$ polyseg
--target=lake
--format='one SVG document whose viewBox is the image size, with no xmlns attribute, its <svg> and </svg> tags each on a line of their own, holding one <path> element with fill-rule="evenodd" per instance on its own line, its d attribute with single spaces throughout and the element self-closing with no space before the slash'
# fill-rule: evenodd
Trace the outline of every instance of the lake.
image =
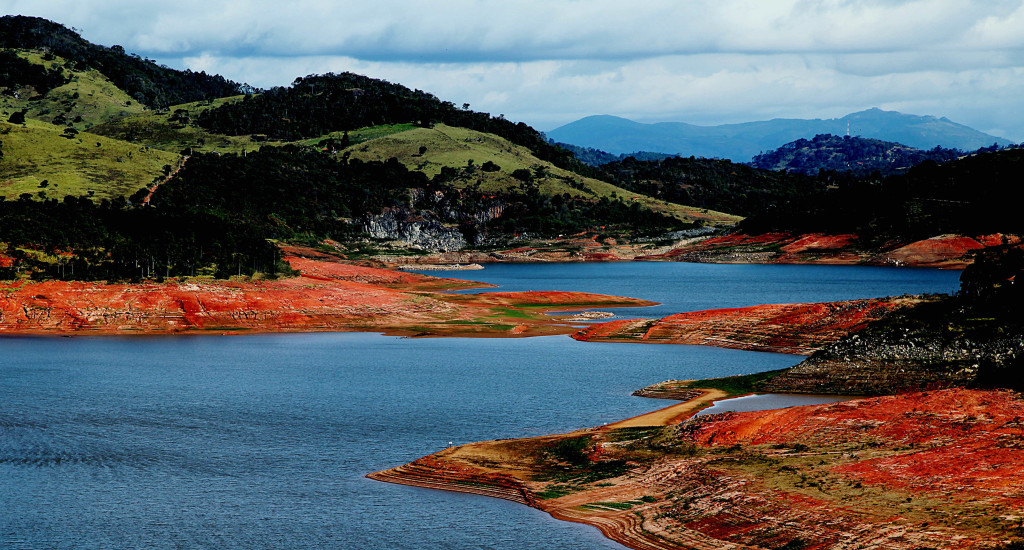
<svg viewBox="0 0 1024 550">
<path fill-rule="evenodd" d="M 465 548 L 495 549 L 620 548 L 592 527 L 554 520 L 541 512 L 503 500 L 374 482 L 363 477 L 366 473 L 402 464 L 456 442 L 558 433 L 626 418 L 662 407 L 668 402 L 629 396 L 634 389 L 666 379 L 720 376 L 780 368 L 797 363 L 800 357 L 693 346 L 582 343 L 563 336 L 522 339 L 414 339 L 347 333 L 229 336 L 0 338 L 0 547 L 21 549 L 158 548 L 311 548 L 374 549 Z M 922 270 L 799 266 L 743 266 L 645 263 L 629 264 L 500 265 L 458 275 L 503 284 L 502 290 L 579 290 L 635 296 L 669 303 L 670 312 L 699 308 L 955 290 L 958 273 Z"/>
</svg>

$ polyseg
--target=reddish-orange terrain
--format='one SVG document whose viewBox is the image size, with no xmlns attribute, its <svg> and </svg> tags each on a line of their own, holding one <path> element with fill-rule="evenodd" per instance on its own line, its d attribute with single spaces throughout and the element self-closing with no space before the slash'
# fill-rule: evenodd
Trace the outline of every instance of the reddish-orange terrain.
<svg viewBox="0 0 1024 550">
<path fill-rule="evenodd" d="M 896 309 L 911 307 L 919 303 L 921 299 L 904 297 L 871 299 L 835 302 L 761 305 L 742 308 L 719 309 L 676 314 L 658 320 L 642 319 L 612 321 L 587 327 L 573 334 L 573 338 L 582 341 L 664 343 L 707 345 L 739 349 L 808 355 Z"/>
<path fill-rule="evenodd" d="M 527 335 L 568 333 L 574 329 L 543 311 L 652 304 L 647 301 L 583 293 L 562 292 L 552 293 L 539 292 L 463 295 L 426 292 L 487 285 L 373 268 L 289 257 L 293 267 L 303 271 L 303 276 L 267 281 L 232 281 L 194 280 L 160 283 L 118 284 L 52 281 L 7 283 L 0 287 L 0 334 L 140 334 L 197 331 L 238 332 L 288 332 L 358 330 L 420 335 Z"/>
<path fill-rule="evenodd" d="M 594 524 L 608 536 L 635 549 L 701 548 L 781 548 L 838 549 L 995 548 L 1024 534 L 1024 402 L 1016 392 L 957 390 L 899 395 L 769 411 L 710 415 L 667 427 L 583 430 L 564 435 L 477 443 L 447 449 L 404 466 L 372 475 L 375 479 L 507 498 L 545 510 L 558 518 Z"/>
<path fill-rule="evenodd" d="M 1003 244 L 1018 244 L 1022 240 L 1016 235 L 990 235 L 970 237 L 959 235 L 942 235 L 919 241 L 892 241 L 881 245 L 865 243 L 857 235 L 847 234 L 837 235 L 813 234 L 771 233 L 756 235 L 737 233 L 691 242 L 674 248 L 666 252 L 637 257 L 638 260 L 664 260 L 724 263 L 849 264 L 889 265 L 962 269 L 973 261 L 972 253 L 981 248 Z"/>
</svg>

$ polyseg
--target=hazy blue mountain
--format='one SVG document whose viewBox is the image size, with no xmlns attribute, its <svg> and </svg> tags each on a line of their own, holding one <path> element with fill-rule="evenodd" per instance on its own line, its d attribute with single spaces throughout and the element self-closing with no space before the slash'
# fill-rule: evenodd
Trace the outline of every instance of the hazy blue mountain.
<svg viewBox="0 0 1024 550">
<path fill-rule="evenodd" d="M 874 108 L 835 119 L 784 119 L 712 126 L 700 126 L 678 122 L 646 124 L 608 115 L 589 116 L 546 133 L 554 141 L 598 149 L 615 154 L 626 154 L 636 151 L 648 151 L 688 156 L 725 158 L 738 162 L 748 162 L 757 154 L 775 149 L 800 138 L 809 139 L 819 134 L 845 135 L 849 123 L 850 135 L 895 142 L 919 149 L 930 149 L 938 146 L 969 151 L 995 144 L 1008 145 L 1012 142 L 942 118 L 906 114 Z"/>
</svg>

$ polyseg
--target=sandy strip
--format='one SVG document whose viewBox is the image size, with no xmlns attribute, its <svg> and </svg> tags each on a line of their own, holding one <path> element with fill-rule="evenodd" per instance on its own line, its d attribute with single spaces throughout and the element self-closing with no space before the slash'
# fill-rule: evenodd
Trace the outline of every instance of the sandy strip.
<svg viewBox="0 0 1024 550">
<path fill-rule="evenodd" d="M 702 389 L 702 394 L 690 400 L 648 413 L 624 420 L 606 425 L 605 428 L 616 428 L 662 426 L 677 424 L 689 418 L 706 406 L 717 400 L 729 397 L 725 391 L 711 389 Z"/>
</svg>

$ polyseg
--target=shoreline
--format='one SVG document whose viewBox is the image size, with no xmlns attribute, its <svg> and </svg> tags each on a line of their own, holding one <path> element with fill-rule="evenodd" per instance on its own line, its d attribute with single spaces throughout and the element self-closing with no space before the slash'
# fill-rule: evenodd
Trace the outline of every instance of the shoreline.
<svg viewBox="0 0 1024 550">
<path fill-rule="evenodd" d="M 503 499 L 525 505 L 546 512 L 554 519 L 589 525 L 596 528 L 607 538 L 634 550 L 678 550 L 680 546 L 644 532 L 639 521 L 631 514 L 580 515 L 565 509 L 547 506 L 530 491 L 528 484 L 509 476 L 492 475 L 481 478 L 435 463 L 436 471 L 417 463 L 434 456 L 440 456 L 451 450 L 490 443 L 478 442 L 448 448 L 408 464 L 366 474 L 366 478 L 382 482 Z M 694 388 L 699 394 L 691 399 L 623 420 L 597 427 L 585 428 L 564 434 L 529 439 L 551 439 L 576 436 L 625 428 L 660 427 L 678 424 L 692 417 L 701 410 L 716 403 L 741 396 L 728 394 L 722 390 Z"/>
<path fill-rule="evenodd" d="M 588 428 L 560 435 L 478 442 L 449 448 L 401 466 L 366 475 L 373 480 L 501 498 L 543 510 L 556 519 L 593 525 L 610 539 L 636 550 L 665 550 L 682 548 L 781 547 L 794 540 L 816 547 L 828 547 L 840 540 L 870 548 L 997 548 L 1006 534 L 991 523 L 962 522 L 962 517 L 982 517 L 1024 511 L 1024 447 L 990 445 L 990 432 L 1013 438 L 1021 433 L 1018 420 L 1024 415 L 1024 399 L 1018 392 L 951 389 L 759 411 L 711 415 L 674 427 L 607 426 Z M 565 462 L 550 455 L 572 441 L 586 441 L 587 465 L 611 464 L 625 458 L 627 468 L 596 479 L 583 472 L 579 484 L 565 489 Z M 674 453 L 653 442 L 667 434 L 683 449 Z M 912 508 L 908 503 L 919 500 L 944 502 L 940 507 Z M 964 414 L 984 424 L 986 429 L 964 425 Z M 676 414 L 662 414 L 657 424 L 675 421 Z M 706 393 L 681 404 L 699 405 Z M 809 487 L 799 480 L 816 479 Z M 636 418 L 654 415 L 678 404 Z M 997 470 L 1000 481 L 989 480 Z"/>
</svg>

